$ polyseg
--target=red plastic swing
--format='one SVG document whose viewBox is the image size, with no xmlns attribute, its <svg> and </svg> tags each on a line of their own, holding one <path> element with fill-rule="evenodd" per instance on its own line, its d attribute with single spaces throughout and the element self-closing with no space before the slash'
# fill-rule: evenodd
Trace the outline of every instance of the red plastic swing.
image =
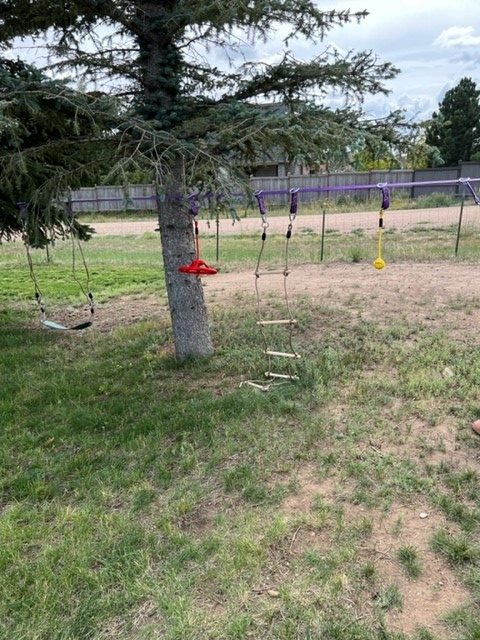
<svg viewBox="0 0 480 640">
<path fill-rule="evenodd" d="M 206 275 L 213 275 L 217 273 L 216 269 L 208 265 L 205 261 L 200 258 L 199 235 L 198 223 L 195 217 L 194 220 L 194 228 L 196 247 L 196 257 L 189 265 L 182 265 L 178 268 L 180 272 L 197 276 Z M 194 216 L 196 216 L 198 212 L 198 202 L 191 197 L 190 204 L 190 213 Z"/>
</svg>

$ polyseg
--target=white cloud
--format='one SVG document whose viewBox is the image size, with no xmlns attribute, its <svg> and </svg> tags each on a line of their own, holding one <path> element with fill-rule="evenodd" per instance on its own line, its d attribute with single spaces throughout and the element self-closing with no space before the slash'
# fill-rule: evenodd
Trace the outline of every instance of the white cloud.
<svg viewBox="0 0 480 640">
<path fill-rule="evenodd" d="M 470 26 L 463 27 L 453 26 L 443 30 L 435 40 L 433 44 L 445 48 L 461 47 L 480 46 L 480 36 L 476 35 L 474 27 Z"/>
</svg>

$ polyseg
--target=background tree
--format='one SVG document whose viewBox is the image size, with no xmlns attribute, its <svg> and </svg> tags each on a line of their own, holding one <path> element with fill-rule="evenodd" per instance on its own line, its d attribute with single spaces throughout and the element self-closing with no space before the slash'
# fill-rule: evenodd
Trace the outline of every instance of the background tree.
<svg viewBox="0 0 480 640">
<path fill-rule="evenodd" d="M 445 97 L 439 105 L 438 113 L 434 112 L 431 120 L 426 126 L 426 145 L 437 147 L 444 163 L 448 166 L 455 165 L 460 161 L 471 161 L 476 153 L 480 152 L 480 91 L 470 78 L 462 78 L 457 86 L 446 92 Z"/>
<path fill-rule="evenodd" d="M 190 219 L 183 195 L 199 184 L 202 188 L 227 191 L 232 188 L 232 165 L 253 162 L 268 149 L 281 149 L 292 160 L 300 153 L 304 161 L 311 164 L 318 160 L 319 149 L 376 126 L 365 120 L 359 106 L 364 93 L 386 93 L 383 83 L 398 73 L 391 64 L 379 62 L 371 51 L 340 55 L 336 49 L 321 46 L 325 35 L 333 26 L 361 20 L 367 12 L 323 11 L 310 0 L 234 0 L 230 2 L 182 0 L 133 0 L 81 0 L 74 3 L 61 0 L 6 0 L 0 2 L 0 41 L 7 47 L 15 36 L 43 37 L 48 32 L 49 48 L 58 61 L 51 67 L 63 70 L 69 68 L 98 83 L 107 80 L 117 86 L 137 119 L 134 127 L 121 126 L 117 150 L 124 168 L 128 160 L 142 166 L 150 166 L 161 195 L 160 226 L 166 279 L 177 357 L 208 355 L 213 350 L 200 280 L 178 273 L 178 264 L 189 262 L 195 253 Z M 282 25 L 284 51 L 275 65 L 258 62 L 236 63 L 257 43 L 265 42 Z M 296 38 L 310 42 L 314 55 L 310 61 L 296 60 L 288 50 L 289 42 Z M 349 109 L 334 111 L 323 105 L 321 100 L 332 90 L 345 94 Z M 287 108 L 272 112 L 261 107 L 264 102 L 280 102 Z M 229 174 L 217 170 L 222 161 L 229 167 Z M 103 31 L 109 34 L 103 41 L 97 35 Z M 229 59 L 230 66 L 219 62 Z"/>
<path fill-rule="evenodd" d="M 398 156 L 389 144 L 385 140 L 374 138 L 370 138 L 364 141 L 360 149 L 353 155 L 353 164 L 356 170 L 363 171 L 376 170 L 386 170 L 399 168 L 400 164 Z"/>
<path fill-rule="evenodd" d="M 438 147 L 427 144 L 423 130 L 417 130 L 405 147 L 405 151 L 402 155 L 402 167 L 409 169 L 418 169 L 441 166 L 443 163 Z"/>
</svg>

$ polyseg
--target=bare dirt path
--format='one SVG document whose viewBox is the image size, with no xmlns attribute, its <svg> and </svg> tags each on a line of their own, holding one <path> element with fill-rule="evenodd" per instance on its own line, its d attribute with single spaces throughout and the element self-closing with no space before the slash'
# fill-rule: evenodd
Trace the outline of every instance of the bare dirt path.
<svg viewBox="0 0 480 640">
<path fill-rule="evenodd" d="M 319 265 L 308 264 L 293 267 L 288 279 L 288 291 L 293 300 L 305 296 L 316 303 L 331 309 L 346 310 L 356 310 L 359 319 L 384 323 L 393 323 L 397 320 L 425 324 L 432 328 L 443 328 L 458 337 L 479 344 L 480 308 L 480 264 L 435 262 L 423 264 L 407 263 L 390 264 L 379 272 L 369 264 L 338 263 Z M 254 295 L 254 275 L 251 271 L 221 274 L 204 280 L 207 300 L 211 303 L 235 302 L 235 297 L 244 294 Z M 268 275 L 260 278 L 259 286 L 262 296 L 276 295 L 283 298 L 283 275 Z"/>
<path fill-rule="evenodd" d="M 459 212 L 459 206 L 441 208 L 390 210 L 385 213 L 385 224 L 387 228 L 403 229 L 420 224 L 444 226 L 458 222 Z M 326 213 L 326 229 L 348 232 L 360 227 L 366 231 L 375 231 L 378 226 L 378 211 L 368 212 L 340 213 Z M 123 235 L 132 234 L 137 235 L 149 232 L 154 232 L 157 226 L 156 219 L 148 220 L 107 222 L 92 223 L 98 235 Z M 219 220 L 219 231 L 220 235 L 247 234 L 260 230 L 261 221 L 259 217 L 244 218 L 232 225 L 231 220 L 223 218 Z M 295 223 L 297 230 L 311 230 L 320 233 L 322 224 L 322 218 L 320 210 L 318 214 L 298 215 Z M 288 223 L 288 218 L 283 216 L 269 216 L 268 221 L 270 230 L 274 232 L 284 232 Z M 480 207 L 469 206 L 465 207 L 464 216 L 465 223 L 473 222 L 480 223 Z M 216 234 L 216 222 L 199 219 L 200 231 L 205 234 Z"/>
<path fill-rule="evenodd" d="M 380 272 L 367 263 L 340 263 L 295 265 L 288 277 L 288 290 L 294 314 L 296 301 L 304 297 L 319 305 L 319 331 L 321 330 L 322 308 L 342 314 L 353 312 L 359 321 L 369 321 L 390 324 L 405 322 L 434 329 L 443 328 L 451 335 L 472 345 L 480 345 L 480 263 L 433 262 L 420 264 L 410 263 L 390 263 Z M 168 317 L 166 299 L 150 295 L 121 298 L 103 303 L 98 310 L 96 327 L 102 330 L 108 330 L 120 324 Z M 202 280 L 208 307 L 235 305 L 254 302 L 255 290 L 253 267 L 249 270 L 218 274 Z M 262 296 L 283 299 L 283 275 L 266 275 L 261 278 L 259 283 Z"/>
</svg>

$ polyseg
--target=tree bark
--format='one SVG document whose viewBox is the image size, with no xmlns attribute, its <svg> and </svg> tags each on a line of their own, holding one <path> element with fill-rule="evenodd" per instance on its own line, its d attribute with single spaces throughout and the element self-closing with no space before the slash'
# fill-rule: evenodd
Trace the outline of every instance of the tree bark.
<svg viewBox="0 0 480 640">
<path fill-rule="evenodd" d="M 189 264 L 195 257 L 194 240 L 192 224 L 192 215 L 188 212 L 183 191 L 183 161 L 179 159 L 174 163 L 167 187 L 165 199 L 159 201 L 159 223 L 162 245 L 166 285 L 174 339 L 176 358 L 183 359 L 189 357 L 205 357 L 213 354 L 214 350 L 210 334 L 207 311 L 200 277 L 179 272 L 179 265 Z"/>
</svg>

